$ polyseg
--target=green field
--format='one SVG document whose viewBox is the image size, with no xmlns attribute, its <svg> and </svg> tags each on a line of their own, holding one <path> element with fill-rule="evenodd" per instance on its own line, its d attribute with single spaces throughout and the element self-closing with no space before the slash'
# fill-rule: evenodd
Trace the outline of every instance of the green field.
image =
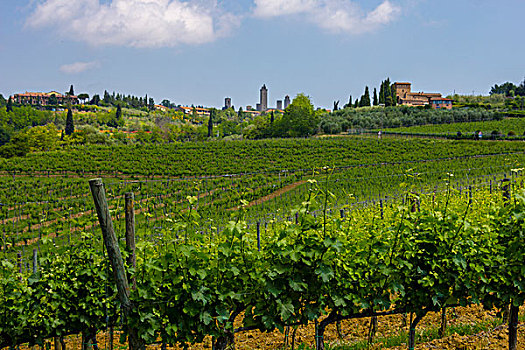
<svg viewBox="0 0 525 350">
<path fill-rule="evenodd" d="M 456 135 L 458 131 L 464 134 L 473 134 L 477 131 L 482 131 L 484 136 L 489 136 L 494 130 L 503 135 L 509 135 L 509 133 L 519 136 L 525 135 L 525 118 L 506 118 L 506 119 L 495 121 L 473 122 L 467 122 L 447 124 L 429 125 L 384 129 L 386 131 L 404 133 L 431 134 L 449 134 Z"/>
</svg>

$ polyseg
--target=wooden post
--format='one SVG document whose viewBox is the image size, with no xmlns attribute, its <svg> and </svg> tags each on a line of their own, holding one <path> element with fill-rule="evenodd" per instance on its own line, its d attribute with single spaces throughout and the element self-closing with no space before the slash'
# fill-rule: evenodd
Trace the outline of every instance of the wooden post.
<svg viewBox="0 0 525 350">
<path fill-rule="evenodd" d="M 37 250 L 35 247 L 33 250 L 33 274 L 35 274 L 37 273 L 38 263 L 37 254 Z"/>
<path fill-rule="evenodd" d="M 258 250 L 260 253 L 261 249 L 260 232 L 260 222 L 257 222 L 257 244 Z"/>
<path fill-rule="evenodd" d="M 510 203 L 511 196 L 510 191 L 510 180 L 506 178 L 502 180 L 502 183 L 503 199 L 505 205 L 511 204 Z"/>
<path fill-rule="evenodd" d="M 447 326 L 447 317 L 446 306 L 444 306 L 441 310 L 441 324 L 440 328 L 438 332 L 438 336 L 442 339 L 445 335 Z"/>
<path fill-rule="evenodd" d="M 517 350 L 517 335 L 518 321 L 519 307 L 514 306 L 512 302 L 509 309 L 508 324 L 508 333 L 509 335 L 508 340 L 509 350 Z M 510 184 L 510 179 L 505 178 L 502 181 L 503 200 L 505 206 L 509 205 L 511 201 Z"/>
<path fill-rule="evenodd" d="M 18 267 L 18 272 L 20 275 L 20 282 L 22 279 L 22 252 L 18 252 L 17 254 L 16 252 L 16 259 Z"/>
<path fill-rule="evenodd" d="M 509 346 L 509 350 L 517 350 L 518 322 L 519 307 L 512 304 L 510 306 L 509 324 L 508 327 L 509 336 L 508 341 Z"/>
<path fill-rule="evenodd" d="M 101 178 L 89 180 L 89 183 L 103 236 L 104 243 L 108 254 L 117 286 L 118 295 L 122 306 L 125 319 L 128 316 L 132 308 L 131 302 L 129 298 L 130 291 L 122 256 L 119 249 L 118 242 L 114 229 L 105 194 L 103 182 Z M 129 338 L 129 348 L 132 350 L 137 350 L 141 349 L 143 345 L 138 336 L 136 329 L 128 328 Z"/>
<path fill-rule="evenodd" d="M 130 192 L 125 194 L 125 210 L 126 232 L 126 246 L 129 253 L 127 260 L 127 265 L 136 268 L 136 263 L 135 240 L 135 224 L 134 201 L 134 194 Z M 136 289 L 136 278 L 132 277 L 130 281 L 133 289 Z"/>
</svg>

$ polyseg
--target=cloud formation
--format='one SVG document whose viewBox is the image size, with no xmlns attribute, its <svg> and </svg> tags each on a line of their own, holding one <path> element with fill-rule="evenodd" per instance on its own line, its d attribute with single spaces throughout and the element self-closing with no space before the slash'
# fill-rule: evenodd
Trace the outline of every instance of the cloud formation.
<svg viewBox="0 0 525 350">
<path fill-rule="evenodd" d="M 63 65 L 60 67 L 60 71 L 67 74 L 76 74 L 95 68 L 99 66 L 99 62 L 95 61 L 90 61 L 92 62 L 77 62 L 69 64 Z"/>
<path fill-rule="evenodd" d="M 257 17 L 264 18 L 268 18 L 291 15 L 298 15 L 303 16 L 309 21 L 331 32 L 342 33 L 358 34 L 371 31 L 394 20 L 400 13 L 400 8 L 392 3 L 388 0 L 383 1 L 380 5 L 373 10 L 367 13 L 362 10 L 355 2 L 348 0 L 255 0 L 255 8 L 253 14 Z"/>
<path fill-rule="evenodd" d="M 183 44 L 201 44 L 213 41 L 227 34 L 234 28 L 239 25 L 239 19 L 232 14 L 224 13 L 219 8 L 216 0 L 112 0 L 101 2 L 97 0 L 40 0 L 36 8 L 27 21 L 28 26 L 36 28 L 50 27 L 73 39 L 86 42 L 95 46 L 106 45 L 125 46 L 143 48 L 171 47 Z"/>
</svg>

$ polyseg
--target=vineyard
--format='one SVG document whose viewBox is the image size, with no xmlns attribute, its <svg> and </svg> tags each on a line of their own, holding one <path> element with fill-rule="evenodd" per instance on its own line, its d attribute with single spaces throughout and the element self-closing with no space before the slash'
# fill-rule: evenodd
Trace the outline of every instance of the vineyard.
<svg viewBox="0 0 525 350">
<path fill-rule="evenodd" d="M 445 124 L 429 125 L 421 125 L 408 127 L 392 128 L 387 130 L 390 132 L 424 134 L 451 135 L 457 135 L 458 132 L 472 136 L 476 132 L 481 131 L 486 138 L 490 138 L 494 131 L 501 135 L 507 136 L 520 137 L 525 135 L 525 118 L 507 118 L 495 121 L 473 122 L 465 122 Z"/>
<path fill-rule="evenodd" d="M 482 143 L 352 137 L 327 139 L 192 143 L 159 146 L 97 147 L 32 154 L 0 162 L 0 205 L 2 272 L 0 291 L 0 348 L 27 343 L 44 345 L 54 338 L 60 346 L 68 335 L 82 334 L 82 347 L 97 346 L 97 334 L 121 335 L 134 348 L 157 344 L 162 347 L 209 342 L 216 349 L 228 349 L 239 335 L 255 330 L 263 332 L 282 331 L 291 338 L 298 326 L 316 325 L 309 343 L 317 349 L 325 349 L 324 333 L 331 324 L 339 327 L 348 320 L 371 319 L 400 315 L 408 328 L 406 343 L 414 349 L 417 327 L 427 314 L 461 306 L 506 309 L 511 342 L 518 329 L 518 307 L 524 303 L 524 221 L 525 196 L 522 173 L 525 156 L 521 142 Z M 101 213 L 87 179 L 104 175 L 102 189 L 124 261 L 124 280 L 130 284 L 126 303 L 114 278 L 113 252 L 101 238 Z M 129 231 L 134 231 L 135 249 L 126 240 Z M 369 340 L 373 343 L 374 327 L 370 325 Z"/>
</svg>

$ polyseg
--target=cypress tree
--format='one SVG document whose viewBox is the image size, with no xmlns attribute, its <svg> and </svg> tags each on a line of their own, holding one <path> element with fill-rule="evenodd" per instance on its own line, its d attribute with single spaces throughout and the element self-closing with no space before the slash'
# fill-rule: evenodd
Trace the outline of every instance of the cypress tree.
<svg viewBox="0 0 525 350">
<path fill-rule="evenodd" d="M 379 97 L 379 104 L 385 104 L 384 87 L 384 81 L 382 81 L 380 86 Z"/>
<path fill-rule="evenodd" d="M 378 101 L 377 90 L 378 89 L 374 88 L 373 97 L 373 105 L 376 106 L 378 105 Z"/>
<path fill-rule="evenodd" d="M 73 85 L 71 85 L 69 90 L 68 95 L 73 96 L 74 94 L 74 90 Z"/>
<path fill-rule="evenodd" d="M 208 137 L 210 138 L 212 137 L 213 129 L 213 119 L 215 112 L 215 111 L 213 108 L 211 111 L 210 109 L 210 114 L 208 122 Z"/>
<path fill-rule="evenodd" d="M 354 106 L 354 108 L 356 108 L 360 106 L 360 102 L 358 97 L 355 101 Z"/>
<path fill-rule="evenodd" d="M 387 78 L 384 83 L 384 90 L 385 106 L 392 106 L 393 104 L 391 90 L 390 78 Z"/>
<path fill-rule="evenodd" d="M 272 111 L 271 114 L 270 122 L 273 124 L 274 122 L 274 111 Z"/>
<path fill-rule="evenodd" d="M 122 111 L 121 106 L 119 103 L 117 106 L 116 115 L 116 119 L 118 125 L 122 120 Z"/>
<path fill-rule="evenodd" d="M 360 101 L 359 107 L 366 107 L 370 106 L 370 98 L 369 89 L 367 85 L 365 88 L 365 92 Z"/>
<path fill-rule="evenodd" d="M 6 107 L 6 112 L 8 113 L 13 111 L 13 102 L 11 97 L 9 97 Z"/>
<path fill-rule="evenodd" d="M 353 107 L 352 99 L 352 95 L 349 96 L 349 101 L 347 106 L 351 108 L 352 107 Z"/>
<path fill-rule="evenodd" d="M 69 107 L 67 114 L 65 130 L 65 134 L 69 136 L 70 135 L 72 135 L 74 131 L 74 127 L 73 116 L 71 109 Z"/>
<path fill-rule="evenodd" d="M 397 104 L 397 94 L 394 84 L 392 84 L 391 89 L 392 106 L 396 106 Z"/>
</svg>

